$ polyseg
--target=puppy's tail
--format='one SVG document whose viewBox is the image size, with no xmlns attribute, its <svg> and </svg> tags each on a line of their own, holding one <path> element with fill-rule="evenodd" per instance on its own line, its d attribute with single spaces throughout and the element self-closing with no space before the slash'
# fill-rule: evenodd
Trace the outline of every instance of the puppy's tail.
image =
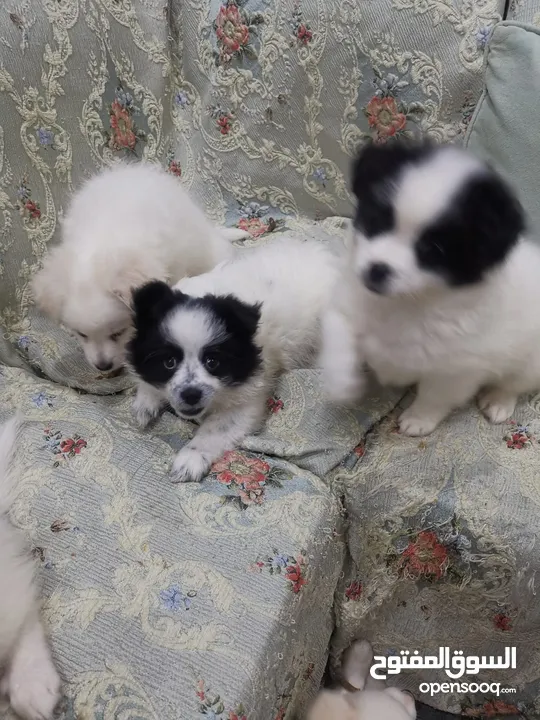
<svg viewBox="0 0 540 720">
<path fill-rule="evenodd" d="M 220 228 L 220 233 L 224 239 L 230 242 L 247 239 L 251 237 L 250 233 L 246 231 L 241 230 L 237 228 L 231 227 L 233 228 Z"/>
<path fill-rule="evenodd" d="M 14 490 L 13 476 L 11 472 L 11 464 L 13 459 L 16 446 L 16 441 L 22 422 L 22 416 L 18 413 L 0 427 L 0 512 L 4 513 L 8 512 L 13 502 Z"/>
</svg>

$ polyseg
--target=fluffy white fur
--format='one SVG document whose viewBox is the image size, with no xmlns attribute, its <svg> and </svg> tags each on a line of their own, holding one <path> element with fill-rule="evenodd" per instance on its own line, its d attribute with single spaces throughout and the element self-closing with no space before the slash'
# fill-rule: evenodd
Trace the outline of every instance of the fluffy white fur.
<svg viewBox="0 0 540 720">
<path fill-rule="evenodd" d="M 399 419 L 400 431 L 405 435 L 420 436 L 430 434 L 453 409 L 461 406 L 479 393 L 479 406 L 491 422 L 500 423 L 512 416 L 519 394 L 540 389 L 540 315 L 534 310 L 540 305 L 540 248 L 522 238 L 510 251 L 504 262 L 490 272 L 478 283 L 461 287 L 450 287 L 441 276 L 421 269 L 416 263 L 411 240 L 422 226 L 452 202 L 452 193 L 473 173 L 478 171 L 479 162 L 453 150 L 437 154 L 426 166 L 415 167 L 403 176 L 394 204 L 397 230 L 375 239 L 368 239 L 355 229 L 349 258 L 343 265 L 331 303 L 323 319 L 323 347 L 322 356 L 327 394 L 336 402 L 352 402 L 361 395 L 363 387 L 361 369 L 365 363 L 374 370 L 382 384 L 400 386 L 417 385 L 417 398 Z M 380 262 L 389 266 L 393 272 L 387 294 L 377 294 L 370 291 L 361 280 L 368 267 Z"/>
<path fill-rule="evenodd" d="M 173 283 L 184 277 L 205 272 L 229 256 L 232 249 L 230 241 L 247 237 L 247 233 L 234 229 L 215 229 L 191 199 L 178 180 L 156 165 L 144 163 L 121 163 L 105 169 L 85 183 L 74 195 L 62 223 L 61 243 L 47 255 L 42 268 L 33 279 L 33 292 L 38 305 L 50 316 L 76 333 L 81 342 L 87 360 L 99 370 L 105 372 L 117 371 L 124 364 L 124 350 L 131 330 L 130 295 L 133 288 L 153 278 Z"/>
<path fill-rule="evenodd" d="M 308 715 L 308 720 L 415 720 L 416 716 L 415 703 L 413 697 L 395 688 L 386 688 L 384 682 L 375 680 L 371 676 L 369 671 L 373 658 L 373 654 L 370 644 L 366 641 L 360 641 L 353 644 L 344 657 L 342 668 L 342 676 L 350 689 L 325 690 L 321 691 Z"/>
<path fill-rule="evenodd" d="M 312 365 L 320 349 L 320 321 L 323 309 L 327 305 L 336 274 L 335 255 L 321 244 L 285 238 L 254 249 L 246 250 L 204 275 L 183 280 L 175 287 L 194 298 L 209 295 L 233 295 L 248 304 L 262 303 L 261 316 L 254 343 L 262 349 L 262 365 L 260 370 L 246 382 L 233 387 L 224 387 L 206 373 L 204 386 L 212 389 L 211 406 L 194 437 L 178 454 L 173 464 L 173 480 L 178 481 L 199 481 L 222 454 L 238 445 L 245 436 L 259 429 L 265 414 L 267 401 L 277 376 L 282 372 Z M 163 392 L 144 383 L 139 389 L 134 404 L 136 416 L 143 425 L 156 416 L 166 399 L 174 408 L 182 376 L 179 372 Z M 197 312 L 189 329 L 183 316 L 181 326 L 176 329 L 174 317 L 167 324 L 168 334 L 185 347 L 189 342 L 196 348 L 202 348 L 212 337 L 213 329 Z M 190 384 L 194 382 L 195 370 L 191 370 Z M 198 372 L 205 373 L 202 365 Z"/>
<path fill-rule="evenodd" d="M 0 667 L 3 673 L 0 682 L 0 692 L 7 697 L 16 713 L 27 720 L 46 720 L 50 718 L 59 699 L 60 681 L 54 666 L 41 623 L 34 579 L 34 566 L 20 532 L 11 525 L 7 517 L 14 489 L 10 466 L 19 422 L 15 417 L 0 429 L 0 641 Z"/>
</svg>

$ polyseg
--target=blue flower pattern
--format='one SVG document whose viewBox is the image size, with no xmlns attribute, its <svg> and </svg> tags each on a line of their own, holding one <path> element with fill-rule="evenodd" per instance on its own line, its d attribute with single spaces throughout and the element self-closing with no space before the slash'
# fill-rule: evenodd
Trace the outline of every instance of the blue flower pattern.
<svg viewBox="0 0 540 720">
<path fill-rule="evenodd" d="M 32 396 L 31 399 L 34 405 L 39 408 L 44 407 L 48 407 L 53 408 L 53 402 L 54 396 L 48 394 L 42 391 L 40 391 Z"/>
<path fill-rule="evenodd" d="M 184 594 L 178 585 L 173 585 L 168 588 L 160 592 L 160 598 L 163 605 L 166 609 L 176 612 L 183 608 L 185 610 L 189 610 L 191 606 L 193 593 Z"/>
<path fill-rule="evenodd" d="M 54 141 L 54 134 L 51 130 L 41 127 L 36 130 L 36 132 L 40 145 L 45 147 L 53 145 Z"/>
</svg>

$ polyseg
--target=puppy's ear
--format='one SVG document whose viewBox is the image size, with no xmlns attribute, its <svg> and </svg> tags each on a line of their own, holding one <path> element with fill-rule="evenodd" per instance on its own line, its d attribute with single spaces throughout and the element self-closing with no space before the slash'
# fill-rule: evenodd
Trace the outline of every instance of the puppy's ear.
<svg viewBox="0 0 540 720">
<path fill-rule="evenodd" d="M 404 707 L 410 718 L 410 720 L 416 720 L 416 708 L 415 701 L 411 694 L 407 692 L 402 691 L 394 687 L 390 687 L 392 688 L 387 688 L 384 692 L 390 695 Z"/>
<path fill-rule="evenodd" d="M 178 291 L 173 291 L 165 282 L 154 280 L 143 285 L 132 291 L 131 300 L 131 307 L 135 317 L 136 325 L 152 323 L 162 317 L 169 309 L 178 304 L 187 297 Z"/>
<path fill-rule="evenodd" d="M 361 149 L 353 163 L 352 174 L 352 191 L 358 199 L 366 199 L 366 194 L 375 187 L 380 187 L 385 182 L 392 179 L 406 163 L 413 163 L 429 152 L 432 147 L 428 142 L 418 145 L 399 142 L 381 145 L 369 143 Z"/>
<path fill-rule="evenodd" d="M 246 303 L 231 295 L 225 296 L 209 297 L 217 314 L 223 321 L 228 331 L 234 334 L 247 335 L 249 338 L 254 336 L 260 321 L 262 304 L 260 303 L 254 305 Z"/>
<path fill-rule="evenodd" d="M 32 294 L 39 308 L 43 310 L 47 315 L 57 322 L 61 320 L 62 312 L 66 299 L 66 277 L 69 272 L 69 252 L 61 247 L 56 247 L 45 258 L 42 269 L 35 275 L 31 283 Z"/>
<path fill-rule="evenodd" d="M 503 260 L 525 230 L 526 223 L 524 211 L 517 197 L 509 187 L 498 175 L 494 173 L 489 176 L 479 178 L 471 183 L 463 208 L 465 219 L 470 221 L 470 225 L 476 237 L 476 246 L 479 264 L 487 267 L 491 264 L 495 264 Z"/>
<path fill-rule="evenodd" d="M 368 641 L 363 640 L 354 642 L 344 653 L 342 664 L 342 675 L 344 680 L 353 688 L 357 690 L 364 690 L 373 658 L 372 647 Z"/>
</svg>

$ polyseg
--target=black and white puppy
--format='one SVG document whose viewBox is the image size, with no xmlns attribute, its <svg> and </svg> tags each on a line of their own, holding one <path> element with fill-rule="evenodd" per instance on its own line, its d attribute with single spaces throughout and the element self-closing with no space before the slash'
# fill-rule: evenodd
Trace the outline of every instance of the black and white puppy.
<svg viewBox="0 0 540 720">
<path fill-rule="evenodd" d="M 193 439 L 184 446 L 175 459 L 172 472 L 174 481 L 200 481 L 222 454 L 238 445 L 245 436 L 257 430 L 263 421 L 267 400 L 277 376 L 287 370 L 310 366 L 320 350 L 320 318 L 329 298 L 336 276 L 335 256 L 321 243 L 282 239 L 254 249 L 246 250 L 206 274 L 183 280 L 172 289 L 163 282 L 150 282 L 133 293 L 135 335 L 128 345 L 128 362 L 141 381 L 134 402 L 134 415 L 141 426 L 146 426 L 168 402 L 182 418 L 200 420 L 200 426 Z"/>
<path fill-rule="evenodd" d="M 452 409 L 463 405 L 480 391 L 479 405 L 492 422 L 506 421 L 512 414 L 519 395 L 540 388 L 540 316 L 535 309 L 540 303 L 540 249 L 523 238 L 524 218 L 518 200 L 498 175 L 483 162 L 457 147 L 410 147 L 398 144 L 389 146 L 371 146 L 363 150 L 353 168 L 353 189 L 357 202 L 350 259 L 336 285 L 333 300 L 324 318 L 323 362 L 328 393 L 335 400 L 346 401 L 362 393 L 361 366 L 367 362 L 382 383 L 403 386 L 418 384 L 416 401 L 400 417 L 400 431 L 410 436 L 431 433 Z"/>
</svg>

